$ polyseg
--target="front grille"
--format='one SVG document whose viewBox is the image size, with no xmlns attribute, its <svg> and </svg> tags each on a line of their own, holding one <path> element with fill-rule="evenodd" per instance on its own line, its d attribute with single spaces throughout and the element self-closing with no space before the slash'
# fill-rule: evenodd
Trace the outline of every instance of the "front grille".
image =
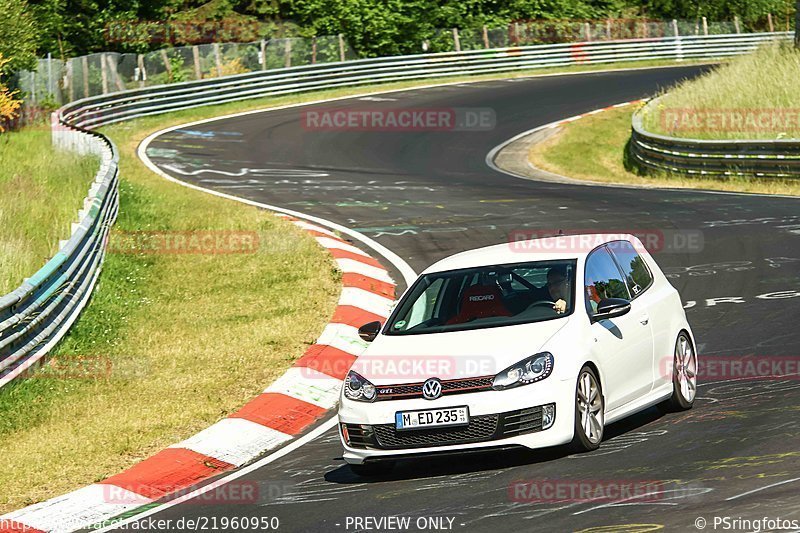
<svg viewBox="0 0 800 533">
<path fill-rule="evenodd" d="M 442 396 L 449 395 L 472 392 L 477 392 L 491 389 L 494 380 L 494 376 L 485 376 L 483 377 L 458 379 L 441 381 L 442 387 Z M 422 396 L 423 381 L 419 383 L 392 385 L 383 385 L 377 387 L 378 392 L 376 401 L 380 401 L 400 399 L 421 398 Z"/>
<path fill-rule="evenodd" d="M 350 446 L 365 449 L 403 449 L 442 446 L 473 443 L 502 439 L 542 430 L 542 406 L 534 407 L 497 414 L 472 417 L 467 427 L 422 429 L 397 431 L 394 424 L 368 425 L 346 424 L 350 439 Z"/>
</svg>

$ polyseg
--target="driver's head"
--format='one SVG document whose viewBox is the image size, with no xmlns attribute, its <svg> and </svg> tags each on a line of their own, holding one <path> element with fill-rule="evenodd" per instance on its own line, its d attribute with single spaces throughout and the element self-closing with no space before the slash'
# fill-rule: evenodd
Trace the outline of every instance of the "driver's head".
<svg viewBox="0 0 800 533">
<path fill-rule="evenodd" d="M 568 300 L 569 292 L 569 282 L 566 268 L 562 267 L 552 267 L 547 274 L 547 286 L 550 293 L 554 300 L 562 299 L 566 301 Z"/>
</svg>

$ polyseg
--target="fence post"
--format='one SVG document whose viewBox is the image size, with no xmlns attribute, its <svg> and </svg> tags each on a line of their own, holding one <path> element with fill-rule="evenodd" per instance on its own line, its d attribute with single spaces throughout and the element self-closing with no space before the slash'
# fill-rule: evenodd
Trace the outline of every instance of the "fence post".
<svg viewBox="0 0 800 533">
<path fill-rule="evenodd" d="M 87 98 L 90 96 L 89 73 L 88 62 L 88 57 L 84 55 L 81 58 L 82 73 L 83 81 L 84 97 Z"/>
<path fill-rule="evenodd" d="M 484 48 L 489 49 L 490 47 L 488 35 L 488 31 L 486 25 L 483 25 L 482 30 L 482 34 L 484 46 Z"/>
<path fill-rule="evenodd" d="M 114 82 L 117 88 L 117 90 L 121 91 L 125 90 L 125 86 L 120 77 L 119 76 L 116 66 L 116 64 L 110 55 L 106 55 L 106 60 L 108 64 L 109 71 Z"/>
<path fill-rule="evenodd" d="M 734 20 L 735 30 L 737 34 L 740 34 L 741 33 L 740 22 L 738 15 L 734 17 Z"/>
<path fill-rule="evenodd" d="M 706 36 L 710 35 L 709 34 L 708 26 L 708 22 L 706 17 L 703 17 L 702 20 L 703 30 L 703 34 Z"/>
<path fill-rule="evenodd" d="M 215 42 L 213 45 L 213 49 L 215 60 L 215 64 L 217 73 L 217 77 L 222 77 L 222 66 L 220 49 L 219 44 Z"/>
<path fill-rule="evenodd" d="M 53 95 L 52 74 L 52 56 L 49 51 L 47 54 L 47 91 L 48 95 Z"/>
<path fill-rule="evenodd" d="M 262 70 L 267 70 L 266 51 L 266 40 L 262 39 L 260 43 L 261 61 L 260 60 Z"/>
<path fill-rule="evenodd" d="M 200 62 L 199 51 L 198 47 L 194 44 L 192 47 L 193 62 L 195 75 L 195 79 L 199 80 L 202 79 L 202 71 Z"/>
<path fill-rule="evenodd" d="M 291 38 L 286 38 L 285 42 L 284 61 L 284 65 L 286 68 L 291 67 L 292 40 Z"/>
<path fill-rule="evenodd" d="M 800 49 L 800 0 L 797 0 L 796 4 L 795 21 L 795 47 Z"/>
<path fill-rule="evenodd" d="M 317 37 L 313 35 L 312 40 L 312 55 L 311 62 L 312 64 L 316 64 L 317 60 Z"/>
<path fill-rule="evenodd" d="M 145 87 L 147 78 L 147 76 L 144 64 L 144 56 L 141 54 L 137 54 L 137 64 L 139 71 L 140 75 L 139 84 L 140 87 Z"/>
<path fill-rule="evenodd" d="M 71 58 L 66 61 L 66 71 L 65 84 L 68 91 L 68 97 L 70 102 L 75 100 L 74 82 L 73 67 L 73 62 Z"/>
<path fill-rule="evenodd" d="M 590 24 L 591 23 L 587 22 L 583 24 L 585 25 L 584 26 L 585 40 L 588 42 L 592 41 L 591 28 Z"/>
<path fill-rule="evenodd" d="M 173 76 L 172 67 L 169 60 L 167 53 L 165 49 L 161 49 L 160 54 L 167 73 L 168 81 L 170 84 L 173 80 Z"/>
<path fill-rule="evenodd" d="M 512 44 L 519 45 L 520 41 L 519 30 L 519 23 L 515 22 L 513 25 L 513 31 L 514 43 Z"/>
<path fill-rule="evenodd" d="M 683 61 L 684 57 L 683 55 L 682 44 L 680 37 L 677 20 L 673 18 L 672 24 L 674 36 L 676 40 L 676 47 L 677 61 Z"/>
<path fill-rule="evenodd" d="M 339 32 L 338 36 L 339 50 L 340 61 L 343 62 L 345 61 L 345 48 L 343 34 Z"/>
<path fill-rule="evenodd" d="M 102 94 L 106 94 L 109 92 L 108 87 L 108 76 L 107 67 L 105 59 L 105 53 L 100 54 L 101 72 L 102 90 Z"/>
<path fill-rule="evenodd" d="M 453 28 L 452 31 L 453 36 L 454 46 L 456 52 L 460 52 L 461 50 L 460 40 L 458 30 L 457 28 Z"/>
<path fill-rule="evenodd" d="M 607 40 L 612 40 L 612 23 L 611 19 L 607 19 L 606 22 L 606 30 Z"/>
<path fill-rule="evenodd" d="M 771 13 L 768 13 L 768 22 L 769 30 L 771 33 L 775 31 L 774 28 L 773 18 Z"/>
</svg>

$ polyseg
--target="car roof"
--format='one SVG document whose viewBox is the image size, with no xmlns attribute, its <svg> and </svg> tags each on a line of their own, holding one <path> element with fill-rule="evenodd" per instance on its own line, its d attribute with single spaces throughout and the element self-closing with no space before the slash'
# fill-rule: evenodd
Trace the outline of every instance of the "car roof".
<svg viewBox="0 0 800 533">
<path fill-rule="evenodd" d="M 426 269 L 423 274 L 478 267 L 539 261 L 564 260 L 582 260 L 593 250 L 604 243 L 623 240 L 631 242 L 636 246 L 642 246 L 637 238 L 629 234 L 597 234 L 580 234 L 516 241 L 476 249 L 463 252 L 450 256 L 435 263 Z"/>
</svg>

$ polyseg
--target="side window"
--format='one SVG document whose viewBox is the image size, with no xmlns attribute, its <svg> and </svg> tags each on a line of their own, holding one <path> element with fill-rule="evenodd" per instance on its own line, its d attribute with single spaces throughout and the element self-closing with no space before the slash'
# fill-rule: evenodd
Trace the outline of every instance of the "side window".
<svg viewBox="0 0 800 533">
<path fill-rule="evenodd" d="M 606 298 L 619 298 L 630 299 L 630 294 L 617 265 L 605 246 L 591 253 L 587 259 L 584 285 L 587 311 L 591 316 L 595 313 L 599 302 Z"/>
<path fill-rule="evenodd" d="M 653 280 L 652 275 L 642 257 L 637 253 L 632 244 L 626 241 L 616 241 L 608 245 L 624 274 L 629 289 L 634 299 L 640 294 L 649 287 Z"/>
<path fill-rule="evenodd" d="M 399 321 L 395 323 L 394 330 L 401 331 L 408 330 L 433 317 L 438 313 L 441 303 L 439 299 L 445 285 L 445 278 L 437 278 L 429 285 L 423 289 L 419 290 L 422 294 L 418 296 L 409 313 Z"/>
</svg>

